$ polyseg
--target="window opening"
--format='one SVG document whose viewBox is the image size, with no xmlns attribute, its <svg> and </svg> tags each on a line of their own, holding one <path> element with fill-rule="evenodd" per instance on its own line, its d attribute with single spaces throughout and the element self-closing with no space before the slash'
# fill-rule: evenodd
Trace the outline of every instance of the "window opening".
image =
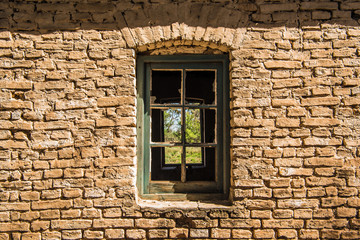
<svg viewBox="0 0 360 240">
<path fill-rule="evenodd" d="M 158 194 L 163 198 L 170 197 L 166 193 L 186 193 L 185 197 L 190 198 L 194 194 L 217 193 L 224 197 L 226 191 L 227 181 L 228 137 L 228 95 L 226 91 L 227 87 L 227 56 L 200 56 L 141 56 L 138 62 L 138 85 L 139 99 L 138 113 L 141 119 L 138 125 L 138 135 L 140 166 L 138 182 L 142 194 Z M 195 199 L 200 198 L 197 194 Z"/>
<path fill-rule="evenodd" d="M 216 80 L 216 69 L 202 70 L 193 71 L 185 68 L 180 70 L 163 70 L 152 69 L 150 75 L 150 84 L 151 86 L 150 97 L 153 101 L 150 105 L 152 126 L 151 131 L 153 137 L 150 147 L 157 149 L 151 151 L 151 176 L 150 180 L 180 180 L 184 182 L 204 179 L 209 180 L 215 180 L 215 173 L 214 169 L 215 161 L 215 151 L 206 150 L 205 147 L 211 147 L 216 149 L 216 134 L 215 127 L 216 103 L 215 99 L 216 91 L 214 87 Z"/>
</svg>

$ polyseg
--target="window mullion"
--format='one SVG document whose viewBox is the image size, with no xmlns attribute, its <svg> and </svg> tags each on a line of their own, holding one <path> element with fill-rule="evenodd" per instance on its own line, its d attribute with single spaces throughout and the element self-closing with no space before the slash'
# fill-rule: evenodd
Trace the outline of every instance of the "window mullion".
<svg viewBox="0 0 360 240">
<path fill-rule="evenodd" d="M 185 115 L 185 106 L 184 108 L 185 102 L 185 81 L 186 73 L 184 69 L 182 70 L 181 89 L 181 107 L 182 111 L 181 120 L 182 125 L 181 129 L 182 133 L 182 146 L 181 165 L 181 182 L 186 182 L 186 158 L 185 139 Z"/>
</svg>

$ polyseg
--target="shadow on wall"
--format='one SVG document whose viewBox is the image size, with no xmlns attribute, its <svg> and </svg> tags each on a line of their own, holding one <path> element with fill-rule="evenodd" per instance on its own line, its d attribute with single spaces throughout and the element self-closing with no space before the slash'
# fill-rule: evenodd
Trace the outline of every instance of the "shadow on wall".
<svg viewBox="0 0 360 240">
<path fill-rule="evenodd" d="M 189 26 L 198 27 L 208 27 L 239 28 L 255 26 L 262 27 L 271 27 L 282 26 L 291 27 L 314 26 L 324 23 L 336 24 L 350 26 L 358 26 L 360 3 L 345 1 L 334 2 L 300 1 L 283 1 L 279 3 L 266 3 L 257 0 L 251 1 L 240 0 L 236 1 L 220 1 L 216 3 L 208 1 L 189 2 L 185 1 L 174 2 L 169 0 L 151 4 L 146 1 L 133 1 L 129 0 L 117 1 L 110 1 L 104 0 L 100 3 L 85 3 L 81 0 L 69 0 L 58 3 L 54 0 L 48 0 L 45 4 L 42 0 L 5 2 L 0 2 L 0 30 L 5 30 L 27 32 L 34 34 L 62 30 L 120 30 L 126 28 L 161 26 L 170 26 L 174 23 L 184 23 Z"/>
</svg>

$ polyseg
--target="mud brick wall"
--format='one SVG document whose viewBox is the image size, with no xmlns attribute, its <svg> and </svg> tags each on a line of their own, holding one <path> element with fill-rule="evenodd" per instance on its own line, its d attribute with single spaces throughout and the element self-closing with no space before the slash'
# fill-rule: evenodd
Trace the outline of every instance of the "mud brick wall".
<svg viewBox="0 0 360 240">
<path fill-rule="evenodd" d="M 183 238 L 200 239 L 360 239 L 360 215 L 360 108 L 360 3 L 356 1 L 264 1 L 257 0 L 251 1 L 172 1 L 168 0 L 142 1 L 45 0 L 7 1 L 0 2 L 0 239 L 179 239 Z M 231 173 L 230 206 L 193 202 L 179 203 L 153 202 L 144 204 L 136 194 L 136 54 L 217 54 L 228 53 L 230 57 Z"/>
</svg>

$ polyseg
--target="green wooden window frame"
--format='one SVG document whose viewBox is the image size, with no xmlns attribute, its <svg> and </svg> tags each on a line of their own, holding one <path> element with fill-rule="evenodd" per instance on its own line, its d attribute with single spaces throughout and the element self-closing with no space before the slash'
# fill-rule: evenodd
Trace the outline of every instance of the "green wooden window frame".
<svg viewBox="0 0 360 240">
<path fill-rule="evenodd" d="M 140 196 L 145 199 L 170 200 L 219 200 L 228 198 L 229 180 L 229 102 L 228 55 L 173 55 L 171 56 L 138 56 L 137 61 L 137 155 L 138 159 L 137 170 L 137 186 Z M 183 159 L 181 165 L 181 181 L 160 180 L 162 181 L 151 180 L 150 167 L 151 169 L 151 147 L 156 146 L 151 141 L 150 131 L 151 125 L 151 110 L 159 106 L 151 104 L 150 89 L 151 74 L 153 70 L 161 71 L 174 70 L 183 72 L 200 70 L 205 71 L 214 71 L 216 84 L 216 105 L 203 106 L 203 108 L 216 108 L 216 139 L 215 144 L 216 150 L 215 179 L 211 181 L 194 181 L 186 182 L 183 177 L 186 165 Z M 188 105 L 181 105 L 181 107 L 192 108 Z M 181 78 L 185 78 L 184 73 Z M 153 161 L 159 161 L 154 158 Z"/>
</svg>

